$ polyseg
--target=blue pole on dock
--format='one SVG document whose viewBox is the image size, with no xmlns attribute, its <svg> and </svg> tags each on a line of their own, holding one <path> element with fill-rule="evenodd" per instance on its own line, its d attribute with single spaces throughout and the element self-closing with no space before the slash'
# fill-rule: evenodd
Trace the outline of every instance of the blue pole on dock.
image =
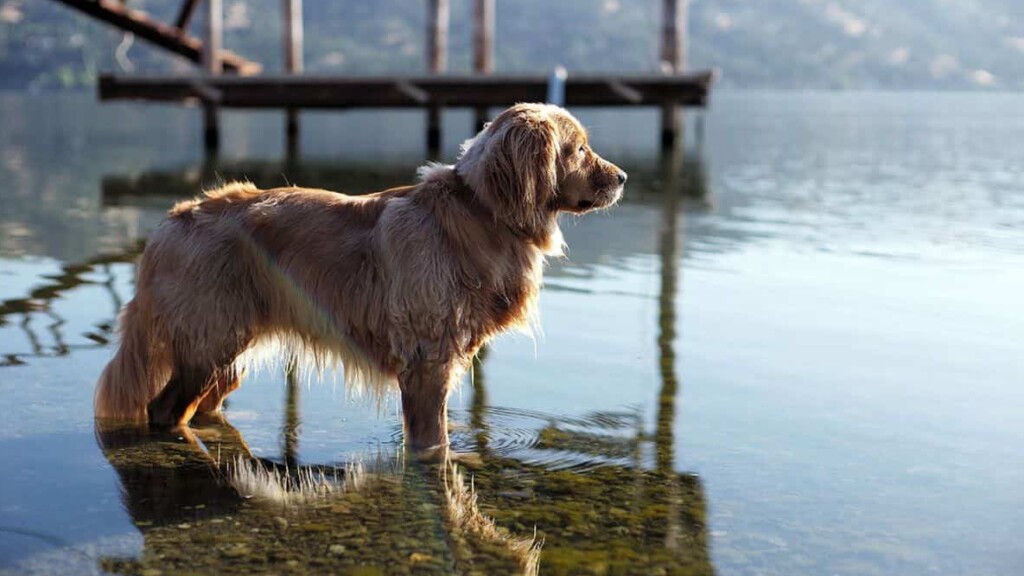
<svg viewBox="0 0 1024 576">
<path fill-rule="evenodd" d="M 564 66 L 558 65 L 552 71 L 549 77 L 547 96 L 547 103 L 561 106 L 565 106 L 565 85 L 567 77 L 567 71 Z"/>
</svg>

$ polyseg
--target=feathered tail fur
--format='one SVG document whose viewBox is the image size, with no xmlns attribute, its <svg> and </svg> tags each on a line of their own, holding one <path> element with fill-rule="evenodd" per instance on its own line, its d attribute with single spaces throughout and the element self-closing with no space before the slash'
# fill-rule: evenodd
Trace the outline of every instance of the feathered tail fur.
<svg viewBox="0 0 1024 576">
<path fill-rule="evenodd" d="M 172 367 L 168 344 L 158 323 L 152 318 L 147 305 L 136 298 L 125 307 L 119 317 L 120 344 L 115 355 L 103 371 L 97 384 L 94 401 L 95 417 L 102 418 L 143 421 L 147 416 L 146 410 L 148 402 L 157 395 L 170 378 Z"/>
</svg>

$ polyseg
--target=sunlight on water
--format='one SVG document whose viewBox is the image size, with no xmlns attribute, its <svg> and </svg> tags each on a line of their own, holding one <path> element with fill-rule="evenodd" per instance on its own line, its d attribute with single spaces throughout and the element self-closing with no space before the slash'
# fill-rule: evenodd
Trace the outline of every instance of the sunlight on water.
<svg viewBox="0 0 1024 576">
<path fill-rule="evenodd" d="M 12 465 L 0 480 L 0 574 L 194 571 L 214 573 L 465 572 L 768 574 L 1012 574 L 1023 566 L 1017 536 L 1024 525 L 1024 466 L 1020 463 L 1024 319 L 1024 158 L 1016 152 L 1024 126 L 1024 105 L 1011 96 L 721 93 L 704 119 L 691 119 L 691 143 L 684 155 L 657 159 L 653 112 L 581 111 L 597 150 L 631 172 L 625 201 L 607 213 L 563 221 L 570 256 L 549 266 L 541 302 L 543 338 L 502 337 L 489 346 L 451 402 L 454 449 L 474 453 L 458 470 L 405 460 L 396 399 L 380 407 L 348 393 L 340 377 L 318 382 L 271 371 L 251 376 L 229 402 L 225 419 L 195 423 L 195 439 L 120 429 L 93 429 L 91 387 L 111 352 L 115 312 L 132 296 L 135 255 L 169 205 L 220 179 L 247 178 L 265 187 L 287 182 L 358 192 L 409 182 L 422 158 L 419 114 L 305 114 L 301 164 L 281 163 L 281 117 L 266 113 L 226 115 L 224 154 L 213 164 L 198 157 L 196 111 L 95 104 L 90 96 L 0 96 L 0 201 L 0 395 L 7 409 L 0 423 L 0 451 Z M 468 133 L 469 114 L 446 114 L 446 159 Z M 229 465 L 239 456 L 253 467 L 243 483 Z"/>
</svg>

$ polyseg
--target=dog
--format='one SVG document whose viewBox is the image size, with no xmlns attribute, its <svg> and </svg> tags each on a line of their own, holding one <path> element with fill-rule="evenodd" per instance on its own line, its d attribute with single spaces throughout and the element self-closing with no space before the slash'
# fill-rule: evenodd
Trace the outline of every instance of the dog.
<svg viewBox="0 0 1024 576">
<path fill-rule="evenodd" d="M 563 241 L 557 218 L 562 211 L 578 214 L 613 206 L 622 196 L 627 173 L 591 150 L 585 129 L 568 111 L 550 104 L 518 104 L 504 111 L 463 146 L 455 165 L 430 164 L 420 169 L 420 183 L 361 196 L 295 187 L 261 190 L 250 184 L 234 183 L 206 193 L 205 197 L 176 204 L 151 236 L 139 262 L 135 296 L 119 317 L 120 347 L 98 380 L 94 410 L 97 418 L 145 421 L 154 426 L 185 429 L 193 414 L 219 411 L 225 397 L 239 387 L 248 350 L 271 341 L 310 352 L 318 363 L 341 361 L 348 386 L 399 387 L 406 444 L 417 451 L 448 446 L 447 397 L 482 345 L 499 332 L 528 325 L 535 314 L 545 256 L 562 255 Z"/>
</svg>

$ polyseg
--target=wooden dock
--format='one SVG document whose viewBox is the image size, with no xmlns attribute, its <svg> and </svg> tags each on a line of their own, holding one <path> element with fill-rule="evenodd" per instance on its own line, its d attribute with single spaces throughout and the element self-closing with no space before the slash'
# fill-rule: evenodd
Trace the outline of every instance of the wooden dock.
<svg viewBox="0 0 1024 576">
<path fill-rule="evenodd" d="M 56 0 L 203 65 L 201 74 L 182 76 L 144 76 L 100 75 L 98 97 L 102 100 L 134 100 L 180 104 L 200 104 L 204 112 L 204 140 L 207 151 L 215 152 L 219 146 L 219 109 L 224 108 L 276 108 L 286 111 L 286 133 L 288 156 L 298 155 L 299 109 L 420 108 L 427 112 L 427 149 L 435 153 L 440 147 L 441 110 L 448 107 L 475 108 L 478 129 L 486 119 L 488 108 L 503 107 L 519 102 L 548 101 L 567 106 L 647 106 L 661 109 L 661 147 L 672 148 L 681 129 L 681 108 L 707 106 L 718 71 L 688 71 L 685 67 L 688 0 L 662 0 L 661 73 L 577 75 L 560 68 L 550 75 L 503 75 L 494 73 L 493 43 L 496 0 L 473 0 L 473 74 L 447 74 L 447 58 L 450 0 L 426 0 L 427 43 L 424 50 L 427 74 L 402 76 L 304 76 L 302 0 L 283 0 L 282 20 L 285 75 L 252 75 L 260 66 L 222 49 L 223 0 L 183 0 L 175 25 L 160 24 L 141 12 L 125 8 L 126 0 Z M 205 4 L 203 41 L 187 36 L 187 26 L 199 3 Z M 234 77 L 221 74 L 231 71 L 241 74 Z"/>
<path fill-rule="evenodd" d="M 375 77 L 321 77 L 305 75 L 265 75 L 250 77 L 213 76 L 133 76 L 101 75 L 99 85 L 100 100 L 141 100 L 172 103 L 207 102 L 226 108 L 353 108 L 504 107 L 519 102 L 545 101 L 550 78 L 539 75 L 520 76 L 500 75 L 431 75 Z M 631 75 L 569 76 L 565 82 L 565 106 L 705 106 L 715 77 L 712 70 L 675 75 Z"/>
</svg>

